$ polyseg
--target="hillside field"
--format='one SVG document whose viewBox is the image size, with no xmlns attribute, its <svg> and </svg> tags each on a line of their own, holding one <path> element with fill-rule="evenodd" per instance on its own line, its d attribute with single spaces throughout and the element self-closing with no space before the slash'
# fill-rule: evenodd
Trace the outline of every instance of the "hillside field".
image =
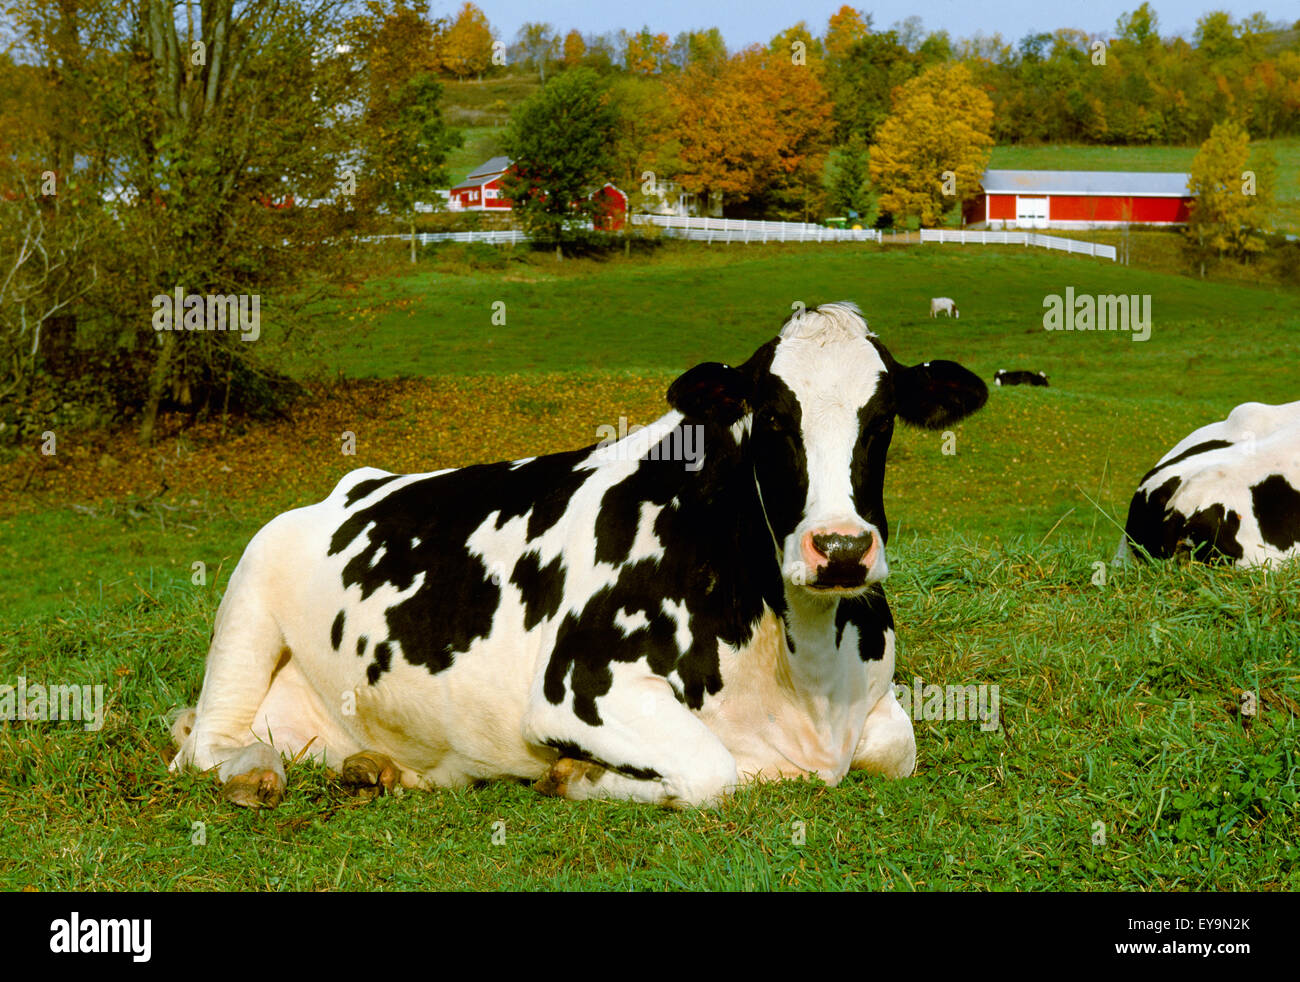
<svg viewBox="0 0 1300 982">
<path fill-rule="evenodd" d="M 281 421 L 230 428 L 205 422 L 141 451 L 128 433 L 61 434 L 57 456 L 0 458 L 3 486 L 23 489 L 0 505 L 0 685 L 17 679 L 104 684 L 109 707 L 99 732 L 72 724 L 0 723 L 0 790 L 9 820 L 0 829 L 0 889 L 537 889 L 1298 890 L 1300 569 L 1242 572 L 1202 566 L 1108 567 L 1136 479 L 1185 434 L 1243 402 L 1300 399 L 1300 294 L 1278 288 L 1190 279 L 1079 257 L 1015 248 L 673 245 L 648 256 L 553 263 L 505 250 L 446 248 L 323 312 L 311 341 L 352 381 L 331 387 Z M 795 304 L 852 298 L 900 362 L 954 358 L 990 381 L 998 368 L 1046 371 L 1050 389 L 992 389 L 987 407 L 953 430 L 947 455 L 942 434 L 897 429 L 886 482 L 892 575 L 886 586 L 899 632 L 898 682 L 998 685 L 1002 726 L 987 733 L 974 721 L 917 719 L 918 773 L 898 783 L 851 775 L 837 788 L 796 781 L 745 789 L 716 811 L 680 814 L 615 803 L 568 804 L 511 784 L 356 801 L 314 767 L 291 766 L 286 801 L 271 813 L 232 809 L 205 775 L 168 776 L 167 711 L 196 700 L 215 607 L 246 540 L 279 510 L 321 499 L 348 470 L 365 464 L 412 472 L 595 443 L 599 425 L 652 420 L 672 379 L 699 360 L 739 362 L 773 334 Z M 1149 295 L 1152 334 L 1045 332 L 1043 298 L 1066 291 Z M 270 311 L 261 343 L 304 378 L 319 369 L 298 340 L 279 336 Z M 956 297 L 961 319 L 928 318 L 929 296 Z M 1258 716 L 1239 712 L 1242 691 L 1258 695 Z M 356 435 L 356 455 L 340 452 L 343 432 Z"/>
</svg>

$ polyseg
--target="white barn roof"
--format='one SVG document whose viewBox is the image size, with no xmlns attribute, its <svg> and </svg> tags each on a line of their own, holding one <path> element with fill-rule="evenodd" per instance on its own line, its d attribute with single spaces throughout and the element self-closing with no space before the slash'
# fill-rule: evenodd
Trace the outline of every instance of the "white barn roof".
<svg viewBox="0 0 1300 982">
<path fill-rule="evenodd" d="M 1158 197 L 1192 197 L 1188 187 L 1190 175 L 1186 173 L 1158 172 L 1072 171 L 1033 170 L 990 170 L 985 172 L 981 180 L 985 193 L 995 194 L 1043 194 Z"/>
</svg>

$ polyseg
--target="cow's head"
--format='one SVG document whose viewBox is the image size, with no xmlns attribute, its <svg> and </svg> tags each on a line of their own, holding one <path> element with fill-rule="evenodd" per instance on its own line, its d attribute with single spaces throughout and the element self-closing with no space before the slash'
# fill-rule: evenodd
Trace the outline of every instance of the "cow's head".
<svg viewBox="0 0 1300 982">
<path fill-rule="evenodd" d="M 735 440 L 756 483 L 760 507 L 773 540 L 786 586 L 822 596 L 855 595 L 888 575 L 885 551 L 888 529 L 882 501 L 885 462 L 895 420 L 932 429 L 944 427 L 978 410 L 987 400 L 987 387 L 976 375 L 952 361 L 933 361 L 913 366 L 901 366 L 871 332 L 857 306 L 844 302 L 823 305 L 792 316 L 776 337 L 739 368 L 710 362 L 692 368 L 673 383 L 668 393 L 669 402 L 690 420 L 706 423 L 716 440 Z"/>
</svg>

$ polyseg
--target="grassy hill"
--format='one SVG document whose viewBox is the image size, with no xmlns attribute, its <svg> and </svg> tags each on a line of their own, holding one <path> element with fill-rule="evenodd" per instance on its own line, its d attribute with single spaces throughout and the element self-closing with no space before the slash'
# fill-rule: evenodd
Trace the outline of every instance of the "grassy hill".
<svg viewBox="0 0 1300 982">
<path fill-rule="evenodd" d="M 0 505 L 0 684 L 26 679 L 105 684 L 109 702 L 102 731 L 66 724 L 0 723 L 0 788 L 9 820 L 0 827 L 0 888 L 81 889 L 1300 889 L 1295 741 L 1300 734 L 1300 568 L 1264 574 L 1201 567 L 1107 568 L 1136 479 L 1184 434 L 1246 400 L 1298 399 L 1297 294 L 1267 287 L 1201 281 L 1040 251 L 1008 248 L 676 245 L 648 258 L 550 262 L 516 254 L 449 249 L 322 315 L 312 337 L 279 341 L 271 324 L 261 340 L 302 373 L 307 343 L 333 350 L 332 367 L 358 378 L 275 423 L 230 429 L 202 423 L 145 452 L 119 434 L 61 434 L 58 457 L 7 460 L 0 478 L 27 489 Z M 889 783 L 852 775 L 837 789 L 797 781 L 747 789 L 714 813 L 676 814 L 605 802 L 574 806 L 511 784 L 356 802 L 313 767 L 291 767 L 285 805 L 265 815 L 232 810 L 205 776 L 168 777 L 165 712 L 196 698 L 214 610 L 248 536 L 281 509 L 320 499 L 353 466 L 424 470 L 591 444 L 600 425 L 654 419 L 671 379 L 698 360 L 739 361 L 770 336 L 795 303 L 854 298 L 900 361 L 956 358 L 989 380 L 999 367 L 1047 371 L 1050 389 L 992 389 L 987 407 L 954 430 L 956 454 L 944 454 L 942 434 L 898 428 L 886 484 L 899 681 L 999 685 L 1002 726 L 990 734 L 973 721 L 916 720 L 920 761 L 915 778 Z M 1152 337 L 1043 331 L 1043 298 L 1069 288 L 1151 296 Z M 958 298 L 960 320 L 928 318 L 932 295 Z M 1235 712 L 1242 689 L 1258 693 L 1263 710 L 1250 720 Z M 205 822 L 206 846 L 192 845 L 193 821 Z M 490 844 L 496 821 L 505 822 L 506 845 Z M 356 436 L 356 455 L 342 454 L 343 433 Z M 806 843 L 793 843 L 793 823 L 806 823 Z"/>
</svg>

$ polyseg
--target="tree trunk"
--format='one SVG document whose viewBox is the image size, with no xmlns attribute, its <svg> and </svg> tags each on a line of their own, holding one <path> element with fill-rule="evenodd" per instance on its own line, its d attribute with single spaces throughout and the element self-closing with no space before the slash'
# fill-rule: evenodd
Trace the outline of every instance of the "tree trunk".
<svg viewBox="0 0 1300 982">
<path fill-rule="evenodd" d="M 410 262 L 415 264 L 416 260 L 415 217 L 414 210 L 410 216 L 409 222 L 410 234 Z"/>
<path fill-rule="evenodd" d="M 563 257 L 562 249 L 562 245 L 557 240 L 556 249 L 556 257 L 557 261 L 562 261 Z"/>
<path fill-rule="evenodd" d="M 137 442 L 142 446 L 152 446 L 161 397 L 167 383 L 168 370 L 176 344 L 176 336 L 174 331 L 167 331 L 150 377 L 148 394 L 141 421 Z"/>
</svg>

